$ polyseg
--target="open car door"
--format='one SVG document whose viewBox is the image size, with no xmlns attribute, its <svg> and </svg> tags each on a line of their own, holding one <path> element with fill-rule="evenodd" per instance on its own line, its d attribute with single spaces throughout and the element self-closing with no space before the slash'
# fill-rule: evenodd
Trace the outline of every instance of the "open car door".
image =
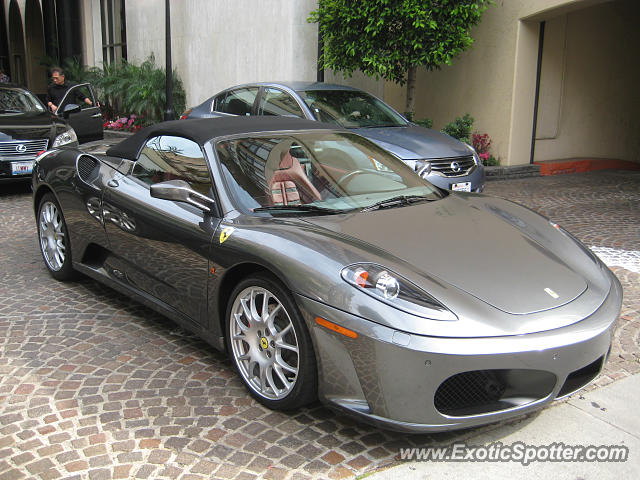
<svg viewBox="0 0 640 480">
<path fill-rule="evenodd" d="M 79 143 L 103 139 L 103 119 L 93 87 L 88 83 L 82 83 L 71 87 L 65 94 L 55 114 L 64 118 L 75 131 L 78 138 Z M 85 98 L 91 99 L 91 106 L 85 102 Z"/>
</svg>

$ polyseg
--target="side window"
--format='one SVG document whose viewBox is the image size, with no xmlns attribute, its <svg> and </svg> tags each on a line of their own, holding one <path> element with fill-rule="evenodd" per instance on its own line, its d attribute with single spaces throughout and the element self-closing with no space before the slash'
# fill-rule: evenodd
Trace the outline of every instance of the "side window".
<svg viewBox="0 0 640 480">
<path fill-rule="evenodd" d="M 258 87 L 250 87 L 233 90 L 227 93 L 223 100 L 219 101 L 217 99 L 214 107 L 216 111 L 236 115 L 250 115 L 252 110 L 253 104 L 258 92 Z"/>
<path fill-rule="evenodd" d="M 208 167 L 201 149 L 197 143 L 181 137 L 167 136 L 158 136 L 150 139 L 143 148 L 132 170 L 130 175 L 149 185 L 165 181 L 177 179 L 185 181 L 195 190 L 204 195 L 210 196 L 211 182 Z"/>
<path fill-rule="evenodd" d="M 304 116 L 303 111 L 293 97 L 287 93 L 278 89 L 270 88 L 266 88 L 264 91 L 259 108 L 258 113 L 260 115 L 291 116 L 303 118 Z"/>
<path fill-rule="evenodd" d="M 215 97 L 212 104 L 212 112 L 218 112 L 222 111 L 222 110 L 227 93 L 228 92 L 225 92 Z"/>
<path fill-rule="evenodd" d="M 68 91 L 58 107 L 59 112 L 63 112 L 66 106 L 74 104 L 80 106 L 81 109 L 93 107 L 97 104 L 93 89 L 87 84 L 82 84 L 71 87 Z M 86 99 L 90 100 L 91 104 L 86 103 Z"/>
</svg>

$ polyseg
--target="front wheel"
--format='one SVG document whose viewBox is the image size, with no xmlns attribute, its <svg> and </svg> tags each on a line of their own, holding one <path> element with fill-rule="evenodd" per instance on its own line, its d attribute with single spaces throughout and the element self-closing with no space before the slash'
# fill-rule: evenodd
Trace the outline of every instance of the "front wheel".
<svg viewBox="0 0 640 480">
<path fill-rule="evenodd" d="M 71 253 L 68 233 L 63 214 L 57 201 L 51 193 L 46 193 L 39 203 L 37 221 L 40 249 L 47 268 L 52 276 L 58 280 L 67 280 L 74 277 L 75 273 L 72 267 Z"/>
<path fill-rule="evenodd" d="M 226 315 L 227 341 L 228 350 L 242 379 L 254 398 L 267 407 L 280 410 L 296 408 L 311 402 L 316 399 L 317 385 L 317 375 L 314 351 L 309 333 L 287 289 L 275 279 L 268 275 L 257 275 L 245 279 L 237 285 L 231 296 Z"/>
</svg>

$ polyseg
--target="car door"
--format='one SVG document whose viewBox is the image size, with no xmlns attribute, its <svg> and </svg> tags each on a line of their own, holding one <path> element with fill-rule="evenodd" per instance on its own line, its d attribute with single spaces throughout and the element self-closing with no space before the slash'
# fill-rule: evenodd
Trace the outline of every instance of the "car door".
<svg viewBox="0 0 640 480">
<path fill-rule="evenodd" d="M 56 112 L 57 115 L 65 119 L 75 131 L 78 138 L 79 143 L 103 139 L 103 119 L 95 92 L 92 86 L 88 82 L 72 86 L 65 94 Z M 91 106 L 84 102 L 84 98 L 91 100 Z M 75 106 L 81 107 L 79 112 Z"/>
<path fill-rule="evenodd" d="M 285 116 L 301 118 L 306 118 L 301 107 L 293 96 L 283 90 L 271 87 L 265 87 L 262 92 L 257 111 L 257 115 Z"/>
<path fill-rule="evenodd" d="M 186 203 L 155 198 L 150 195 L 150 185 L 169 180 L 185 180 L 194 190 L 213 199 L 213 186 L 205 157 L 199 144 L 185 138 L 172 136 L 158 136 L 149 139 L 128 174 L 114 177 L 104 191 L 103 212 L 110 248 L 114 255 L 108 261 L 112 274 L 131 288 L 148 294 L 163 306 L 169 307 L 182 314 L 195 323 L 206 322 L 206 293 L 209 248 L 213 234 L 220 221 L 217 217 Z"/>
<path fill-rule="evenodd" d="M 223 113 L 232 115 L 245 116 L 252 115 L 254 111 L 254 105 L 259 89 L 256 85 L 256 87 L 243 87 L 230 90 L 216 97 L 213 103 L 213 110 L 217 113 Z"/>
</svg>

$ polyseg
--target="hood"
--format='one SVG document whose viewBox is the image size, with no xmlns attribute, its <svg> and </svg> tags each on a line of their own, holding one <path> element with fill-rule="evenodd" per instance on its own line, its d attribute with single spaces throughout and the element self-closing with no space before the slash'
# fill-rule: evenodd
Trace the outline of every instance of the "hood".
<svg viewBox="0 0 640 480">
<path fill-rule="evenodd" d="M 445 158 L 465 156 L 470 155 L 470 151 L 465 144 L 449 136 L 437 131 L 413 125 L 402 127 L 358 128 L 353 131 L 371 140 L 383 148 L 389 151 L 403 160 L 411 160 L 429 158 Z"/>
<path fill-rule="evenodd" d="M 65 127 L 66 124 L 62 121 L 57 119 L 47 112 L 40 113 L 0 114 L 0 141 L 19 140 L 29 140 L 45 138 L 49 138 L 52 133 L 52 129 Z"/>
<path fill-rule="evenodd" d="M 416 278 L 408 278 L 420 285 L 420 276 L 440 279 L 451 285 L 504 312 L 511 314 L 525 314 L 539 312 L 564 305 L 582 294 L 588 288 L 584 277 L 551 251 L 529 237 L 520 229 L 489 210 L 471 207 L 467 202 L 452 195 L 440 201 L 347 216 L 308 217 L 308 222 L 343 235 L 364 239 L 369 243 L 383 249 L 415 272 Z M 384 265 L 393 270 L 395 265 Z"/>
</svg>

